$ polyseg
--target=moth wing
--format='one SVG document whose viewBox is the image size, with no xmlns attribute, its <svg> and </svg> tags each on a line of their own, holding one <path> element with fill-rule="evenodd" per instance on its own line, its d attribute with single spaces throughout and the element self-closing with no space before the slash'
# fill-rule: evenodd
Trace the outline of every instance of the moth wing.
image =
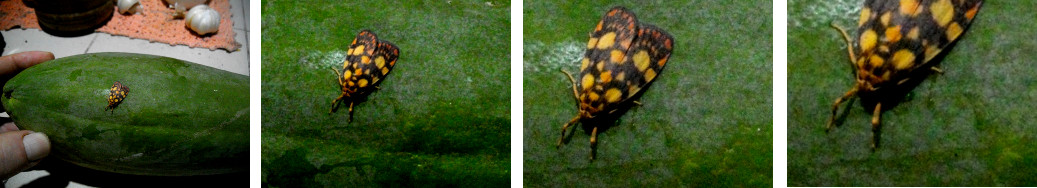
<svg viewBox="0 0 1037 188">
<path fill-rule="evenodd" d="M 367 30 L 364 30 L 359 33 L 351 43 L 347 52 L 347 58 L 343 65 L 343 69 L 347 69 L 352 68 L 353 64 L 360 63 L 363 57 L 370 57 L 374 52 L 377 47 L 378 40 L 375 34 Z"/>
<path fill-rule="evenodd" d="M 927 63 L 960 37 L 968 27 L 977 13 L 982 3 L 982 0 L 922 0 L 921 5 L 927 5 L 925 10 L 918 10 L 919 15 L 915 20 L 920 23 L 927 21 L 931 23 L 927 24 L 920 24 L 935 28 L 926 30 L 935 31 L 921 38 L 930 43 L 922 44 L 925 49 L 923 65 Z"/>
<path fill-rule="evenodd" d="M 637 21 L 635 15 L 628 10 L 622 7 L 615 7 L 604 15 L 590 35 L 587 48 L 581 64 L 580 72 L 577 85 L 583 89 L 577 89 L 581 93 L 585 92 L 595 84 L 593 77 L 600 75 L 601 71 L 606 69 L 603 66 L 622 62 L 622 57 L 631 44 L 636 35 L 637 27 Z"/>
<path fill-rule="evenodd" d="M 625 61 L 626 53 L 636 36 L 638 22 L 634 14 L 623 7 L 614 7 L 603 16 L 591 34 L 584 57 L 581 63 L 581 70 L 577 82 L 577 91 L 581 105 L 588 105 L 594 109 L 592 113 L 596 113 L 610 108 L 621 99 L 618 92 L 612 90 L 620 88 L 609 88 L 605 86 L 611 84 L 614 68 Z"/>
<path fill-rule="evenodd" d="M 362 30 L 354 39 L 349 46 L 347 53 L 346 59 L 343 63 L 343 65 L 339 79 L 341 81 L 345 81 L 346 85 L 344 87 L 355 88 L 360 84 L 350 81 L 363 74 L 360 66 L 365 60 L 369 62 L 372 55 L 377 48 L 378 40 L 375 34 L 367 30 Z"/>
<path fill-rule="evenodd" d="M 604 49 L 612 47 L 622 50 L 628 49 L 631 43 L 637 34 L 638 21 L 634 13 L 623 7 L 614 7 L 604 15 L 595 28 L 594 32 L 592 32 L 591 37 L 599 39 L 599 42 L 590 42 L 595 44 L 594 46 L 599 49 Z M 587 47 L 590 48 L 591 44 Z"/>
<path fill-rule="evenodd" d="M 857 36 L 857 45 L 861 56 L 859 62 L 873 62 L 869 57 L 873 55 L 885 61 L 878 63 L 857 65 L 861 67 L 880 65 L 872 68 L 874 75 L 884 75 L 886 70 L 896 73 L 902 71 L 911 71 L 927 65 L 933 58 L 941 53 L 948 45 L 957 40 L 969 25 L 981 6 L 983 0 L 921 0 L 887 1 L 867 0 L 861 14 Z M 891 74 L 903 77 L 910 74 Z M 904 78 L 886 78 L 890 80 L 899 80 Z"/>
<path fill-rule="evenodd" d="M 117 80 L 110 89 L 110 95 L 115 96 L 120 98 L 125 97 L 126 93 L 127 91 L 128 93 L 128 88 L 119 82 Z"/>
<path fill-rule="evenodd" d="M 617 79 L 612 84 L 619 84 L 628 90 L 623 92 L 622 98 L 628 99 L 639 92 L 645 87 L 656 79 L 665 66 L 673 50 L 673 37 L 663 30 L 652 25 L 644 24 L 639 28 L 637 37 L 628 51 L 628 55 L 622 68 L 616 68 L 624 72 L 623 80 Z"/>
<path fill-rule="evenodd" d="M 373 58 L 374 63 L 370 64 L 373 65 L 371 73 L 372 73 L 372 82 L 375 84 L 379 83 L 393 68 L 398 58 L 400 53 L 399 48 L 395 45 L 387 41 L 380 40 L 378 44 L 378 48 L 374 51 Z"/>
</svg>

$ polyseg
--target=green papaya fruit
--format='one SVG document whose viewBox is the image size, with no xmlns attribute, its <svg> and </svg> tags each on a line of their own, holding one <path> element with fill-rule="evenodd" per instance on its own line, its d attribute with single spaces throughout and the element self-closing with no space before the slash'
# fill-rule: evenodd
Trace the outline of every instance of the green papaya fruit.
<svg viewBox="0 0 1037 188">
<path fill-rule="evenodd" d="M 48 157 L 63 160 L 73 164 L 101 171 L 138 175 L 175 176 L 208 175 L 248 171 L 249 129 L 249 80 L 246 76 L 172 58 L 151 55 L 124 53 L 92 53 L 61 58 L 30 67 L 6 82 L 0 102 L 19 128 L 45 133 L 50 137 L 52 151 Z M 126 91 L 123 98 L 111 106 L 110 99 L 111 89 L 118 81 Z"/>
</svg>

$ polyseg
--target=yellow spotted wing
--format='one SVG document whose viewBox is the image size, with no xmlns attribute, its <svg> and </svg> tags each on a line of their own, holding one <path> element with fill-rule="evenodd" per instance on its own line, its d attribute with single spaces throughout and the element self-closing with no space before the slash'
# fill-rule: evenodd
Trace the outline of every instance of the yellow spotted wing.
<svg viewBox="0 0 1037 188">
<path fill-rule="evenodd" d="M 339 78 L 342 85 L 343 92 L 357 93 L 352 95 L 361 94 L 374 86 L 384 79 L 394 66 L 399 54 L 399 49 L 393 44 L 387 41 L 377 39 L 376 35 L 369 31 L 365 30 L 360 32 L 350 46 L 348 51 L 346 60 L 343 64 L 343 68 Z"/>
<path fill-rule="evenodd" d="M 349 46 L 346 59 L 341 70 L 336 70 L 337 78 L 342 94 L 332 102 L 332 113 L 339 101 L 345 101 L 349 102 L 350 119 L 352 119 L 352 108 L 356 102 L 351 98 L 362 96 L 368 94 L 377 88 L 376 85 L 380 83 L 393 68 L 399 55 L 400 51 L 398 47 L 387 41 L 379 40 L 373 32 L 366 30 L 362 30 L 355 38 Z"/>
<path fill-rule="evenodd" d="M 105 109 L 106 112 L 109 108 L 110 109 L 114 110 L 126 97 L 129 91 L 128 87 L 125 86 L 118 81 L 116 81 L 110 89 L 109 94 L 107 98 L 108 104 Z"/>
<path fill-rule="evenodd" d="M 578 75 L 576 89 L 581 111 L 596 115 L 602 112 L 609 113 L 614 110 L 621 104 L 637 94 L 660 74 L 672 50 L 673 40 L 671 36 L 662 30 L 652 25 L 638 23 L 634 14 L 623 7 L 615 7 L 605 14 L 592 33 L 583 59 L 581 63 L 581 69 Z"/>
<path fill-rule="evenodd" d="M 858 24 L 855 65 L 860 78 L 874 86 L 896 83 L 913 75 L 914 71 L 929 65 L 930 61 L 953 42 L 959 38 L 975 17 L 983 1 L 979 0 L 866 0 Z"/>
</svg>

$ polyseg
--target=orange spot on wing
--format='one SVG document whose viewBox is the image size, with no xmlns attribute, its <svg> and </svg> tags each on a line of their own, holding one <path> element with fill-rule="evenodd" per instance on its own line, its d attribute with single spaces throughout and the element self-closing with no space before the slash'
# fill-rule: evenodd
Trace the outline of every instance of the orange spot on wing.
<svg viewBox="0 0 1037 188">
<path fill-rule="evenodd" d="M 868 8 L 866 7 L 862 9 L 861 14 L 859 20 L 858 26 L 861 26 L 869 20 L 871 16 L 871 10 Z"/>
<path fill-rule="evenodd" d="M 919 6 L 919 2 L 916 0 L 900 0 L 900 8 L 899 10 L 901 14 L 907 15 L 914 16 L 922 12 L 918 10 Z"/>
<path fill-rule="evenodd" d="M 965 15 L 968 20 L 972 20 L 974 18 L 978 11 L 979 5 L 977 4 L 968 10 Z"/>
<path fill-rule="evenodd" d="M 605 71 L 600 74 L 600 78 L 602 83 L 607 83 L 612 81 L 612 76 L 611 71 Z"/>
<path fill-rule="evenodd" d="M 885 34 L 885 35 L 889 42 L 896 42 L 900 40 L 902 36 L 901 33 L 901 27 L 899 26 L 894 26 L 886 29 Z"/>
</svg>

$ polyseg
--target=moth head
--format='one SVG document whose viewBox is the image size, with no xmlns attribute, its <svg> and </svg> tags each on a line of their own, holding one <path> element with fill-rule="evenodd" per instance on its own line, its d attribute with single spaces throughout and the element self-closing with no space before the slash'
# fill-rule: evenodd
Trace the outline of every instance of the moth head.
<svg viewBox="0 0 1037 188">
<path fill-rule="evenodd" d="M 595 117 L 595 113 L 596 113 L 601 110 L 594 107 L 593 107 L 588 104 L 581 103 L 580 106 L 579 111 L 579 115 L 581 119 L 592 119 Z"/>
<path fill-rule="evenodd" d="M 879 89 L 879 87 L 875 87 L 875 86 L 876 85 L 871 82 L 859 77 L 856 81 L 855 87 L 857 88 L 858 92 L 865 92 L 863 93 L 871 92 L 875 91 Z"/>
</svg>

